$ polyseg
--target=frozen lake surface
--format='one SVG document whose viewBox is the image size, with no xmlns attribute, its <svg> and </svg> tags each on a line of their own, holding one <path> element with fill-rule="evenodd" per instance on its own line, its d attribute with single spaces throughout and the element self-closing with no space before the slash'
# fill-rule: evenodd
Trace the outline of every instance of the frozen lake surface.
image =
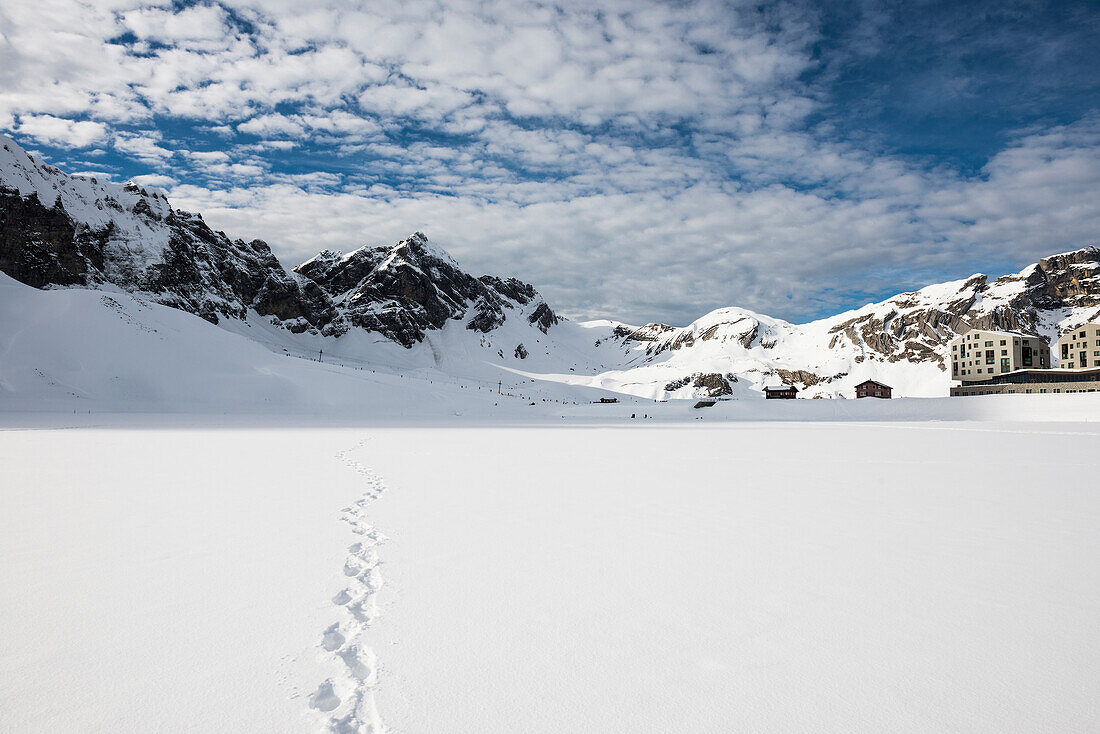
<svg viewBox="0 0 1100 734">
<path fill-rule="evenodd" d="M 1095 422 L 994 421 L 575 423 L 356 426 L 292 419 L 8 414 L 0 435 L 0 559 L 0 731 L 296 731 L 353 728 L 409 732 L 712 731 L 1087 732 L 1100 720 L 1100 472 Z"/>
</svg>

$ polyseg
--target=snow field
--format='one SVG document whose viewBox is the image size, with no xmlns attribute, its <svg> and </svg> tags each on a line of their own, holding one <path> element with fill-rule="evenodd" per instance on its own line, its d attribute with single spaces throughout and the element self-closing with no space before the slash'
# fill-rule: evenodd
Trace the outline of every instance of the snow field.
<svg viewBox="0 0 1100 734">
<path fill-rule="evenodd" d="M 106 427 L 67 429 L 72 417 L 39 418 L 37 430 L 0 430 L 0 558 L 0 731 L 376 731 L 412 732 L 709 731 L 1088 732 L 1100 718 L 1100 567 L 1100 490 L 1087 479 L 1097 475 L 1096 426 L 1086 423 L 965 422 L 668 424 L 390 427 L 327 427 L 292 418 L 281 428 L 266 418 L 217 419 L 90 416 Z"/>
<path fill-rule="evenodd" d="M 336 458 L 337 449 L 354 447 L 363 432 L 231 430 L 211 426 L 203 430 L 90 429 L 0 432 L 0 555 L 4 581 L 0 586 L 0 732 L 308 731 L 329 717 L 308 705 L 323 680 L 345 682 L 350 666 L 323 647 L 323 632 L 335 622 L 346 623 L 332 599 L 357 581 L 344 575 L 352 543 L 364 540 L 340 520 L 342 506 L 356 516 L 357 501 L 376 492 L 375 484 Z M 349 630 L 350 645 L 362 646 L 355 629 Z"/>
<path fill-rule="evenodd" d="M 370 511 L 393 539 L 386 547 L 386 611 L 375 630 L 384 672 L 377 700 L 383 718 L 395 731 L 974 732 L 1086 732 L 1100 719 L 1099 543 L 1100 489 L 1091 481 L 1051 482 L 1050 461 L 1058 460 L 1064 476 L 1096 476 L 1095 427 L 1013 424 L 746 424 L 717 427 L 491 429 L 381 432 L 370 444 L 371 461 L 391 489 Z"/>
</svg>

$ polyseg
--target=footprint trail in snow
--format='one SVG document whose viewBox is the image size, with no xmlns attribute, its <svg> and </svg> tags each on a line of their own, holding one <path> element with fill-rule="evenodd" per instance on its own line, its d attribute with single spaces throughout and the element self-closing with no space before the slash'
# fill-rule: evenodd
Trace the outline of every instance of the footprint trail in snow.
<svg viewBox="0 0 1100 734">
<path fill-rule="evenodd" d="M 350 506 L 343 509 L 342 519 L 350 525 L 358 540 L 348 547 L 343 572 L 348 584 L 331 599 L 340 619 L 322 631 L 318 648 L 321 654 L 337 663 L 341 673 L 323 682 L 309 698 L 309 707 L 325 715 L 322 731 L 363 734 L 381 734 L 386 731 L 376 708 L 374 693 L 378 681 L 377 662 L 374 652 L 364 643 L 365 632 L 378 612 L 376 596 L 383 583 L 377 547 L 386 540 L 367 520 L 366 509 L 370 502 L 380 497 L 386 488 L 381 478 L 368 468 L 351 458 L 351 454 L 366 444 L 365 439 L 352 448 L 338 452 L 336 457 L 363 477 L 368 488 L 362 497 Z"/>
</svg>

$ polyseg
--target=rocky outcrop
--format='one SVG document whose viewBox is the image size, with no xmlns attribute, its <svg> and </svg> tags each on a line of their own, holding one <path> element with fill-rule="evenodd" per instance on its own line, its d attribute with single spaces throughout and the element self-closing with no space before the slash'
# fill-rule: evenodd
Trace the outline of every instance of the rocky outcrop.
<svg viewBox="0 0 1100 734">
<path fill-rule="evenodd" d="M 718 397 L 728 395 L 732 395 L 732 387 L 726 377 L 717 373 L 704 373 L 696 376 L 692 384 L 694 388 L 702 389 L 708 397 Z"/>
<path fill-rule="evenodd" d="M 696 373 L 685 377 L 670 381 L 664 386 L 666 392 L 673 393 L 690 385 L 693 389 L 692 394 L 696 397 L 720 397 L 734 394 L 731 382 L 737 382 L 737 377 L 733 375 L 723 375 L 719 373 Z"/>
<path fill-rule="evenodd" d="M 559 320 L 531 285 L 516 280 L 485 276 L 476 278 L 463 271 L 447 253 L 431 245 L 425 235 L 419 232 L 389 247 L 364 247 L 346 255 L 326 251 L 295 268 L 295 272 L 314 283 L 327 294 L 347 325 L 381 333 L 406 347 L 423 341 L 426 331 L 443 328 L 449 321 L 466 319 L 466 329 L 486 333 L 503 324 L 509 312 L 529 311 L 526 319 L 544 332 Z"/>
<path fill-rule="evenodd" d="M 784 385 L 797 385 L 812 386 L 817 384 L 823 380 L 815 373 L 803 370 L 789 370 L 780 368 L 776 370 L 776 374 L 780 379 Z"/>
<path fill-rule="evenodd" d="M 549 328 L 559 323 L 559 319 L 552 311 L 546 303 L 539 303 L 528 317 L 528 321 L 539 328 L 543 333 L 547 333 Z"/>
</svg>

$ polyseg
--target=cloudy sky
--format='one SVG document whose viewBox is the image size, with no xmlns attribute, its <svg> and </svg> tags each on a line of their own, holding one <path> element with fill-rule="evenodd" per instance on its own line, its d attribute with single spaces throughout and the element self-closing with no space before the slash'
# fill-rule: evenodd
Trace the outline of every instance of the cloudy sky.
<svg viewBox="0 0 1100 734">
<path fill-rule="evenodd" d="M 533 283 L 566 315 L 685 323 L 719 306 L 737 305 L 800 322 L 932 282 L 983 272 L 1001 274 L 1052 253 L 1100 242 L 1100 9 L 1096 2 L 572 2 L 352 2 L 169 2 L 6 0 L 0 6 L 0 129 L 69 172 L 89 172 L 161 186 L 178 207 L 203 212 L 208 222 L 236 237 L 265 239 L 289 267 L 319 251 L 388 243 L 421 229 L 473 271 L 516 276 Z"/>
</svg>

